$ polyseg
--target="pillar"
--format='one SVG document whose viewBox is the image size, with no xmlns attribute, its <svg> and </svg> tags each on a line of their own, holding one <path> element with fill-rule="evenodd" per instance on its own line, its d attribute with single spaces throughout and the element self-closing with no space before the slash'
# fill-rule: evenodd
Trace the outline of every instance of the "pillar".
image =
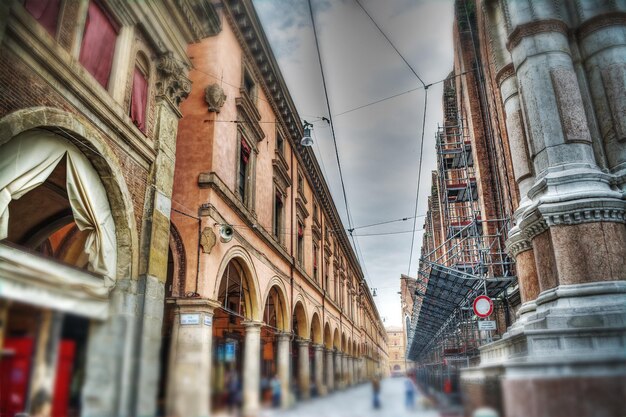
<svg viewBox="0 0 626 417">
<path fill-rule="evenodd" d="M 310 398 L 310 371 L 309 348 L 310 340 L 299 340 L 298 343 L 298 350 L 299 348 L 298 356 L 299 364 L 298 362 L 299 370 L 298 374 L 299 376 L 299 380 L 298 382 L 302 399 L 306 399 Z"/>
<path fill-rule="evenodd" d="M 341 352 L 339 352 L 335 347 L 334 352 L 334 385 L 335 389 L 339 389 L 343 388 L 342 379 L 341 375 L 342 375 L 341 367 L 342 363 L 341 356 Z"/>
<path fill-rule="evenodd" d="M 327 377 L 326 385 L 327 389 L 327 393 L 335 389 L 334 379 L 334 363 L 333 350 L 334 349 L 330 348 L 326 350 L 326 361 L 327 373 L 326 371 Z"/>
<path fill-rule="evenodd" d="M 326 389 L 323 378 L 324 356 L 324 346 L 320 344 L 316 344 L 312 347 L 314 348 L 315 362 L 315 374 L 314 376 L 318 394 L 321 396 L 326 394 Z"/>
<path fill-rule="evenodd" d="M 169 362 L 166 404 L 166 414 L 175 416 L 203 417 L 209 415 L 211 394 L 210 390 L 211 384 L 210 380 L 212 361 L 212 322 L 214 309 L 218 306 L 217 302 L 205 299 L 190 298 L 171 300 L 175 305 Z"/>
<path fill-rule="evenodd" d="M 41 314 L 37 336 L 35 342 L 32 376 L 28 394 L 29 399 L 28 403 L 32 404 L 33 399 L 40 393 L 46 393 L 49 398 L 54 398 L 54 392 L 56 377 L 58 352 L 61 335 L 63 319 L 63 313 L 48 310 L 44 310 Z"/>
<path fill-rule="evenodd" d="M 344 388 L 349 386 L 349 378 L 348 361 L 348 357 L 347 353 L 342 353 L 342 378 Z"/>
<path fill-rule="evenodd" d="M 256 416 L 260 408 L 260 332 L 262 323 L 254 321 L 244 321 L 245 333 L 243 369 L 243 416 L 250 417 Z"/>
<path fill-rule="evenodd" d="M 286 409 L 289 405 L 290 395 L 290 348 L 291 336 L 287 333 L 280 333 L 276 335 L 277 345 L 277 371 L 281 386 L 281 407 Z"/>
</svg>

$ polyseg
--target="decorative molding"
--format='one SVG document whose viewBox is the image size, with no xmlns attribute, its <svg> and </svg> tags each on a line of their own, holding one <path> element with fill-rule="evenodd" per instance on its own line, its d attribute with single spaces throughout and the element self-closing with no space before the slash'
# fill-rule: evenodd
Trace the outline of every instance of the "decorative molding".
<svg viewBox="0 0 626 417">
<path fill-rule="evenodd" d="M 626 210 L 617 208 L 596 208 L 594 209 L 580 209 L 554 214 L 544 215 L 544 220 L 549 227 L 563 225 L 574 225 L 593 222 L 617 222 L 622 223 L 626 222 L 625 214 Z"/>
<path fill-rule="evenodd" d="M 215 233 L 211 227 L 205 227 L 202 231 L 200 239 L 200 245 L 202 248 L 203 253 L 210 254 L 212 249 L 216 243 L 216 237 Z"/>
<path fill-rule="evenodd" d="M 511 257 L 516 258 L 519 254 L 528 250 L 532 249 L 532 245 L 530 239 L 526 238 L 522 233 L 518 233 L 510 235 L 506 242 L 506 251 Z"/>
<path fill-rule="evenodd" d="M 298 217 L 299 217 L 303 220 L 304 220 L 309 217 L 310 214 L 306 207 L 305 203 L 300 197 L 296 197 L 295 201 L 296 205 L 296 210 Z"/>
<path fill-rule="evenodd" d="M 543 217 L 540 217 L 529 223 L 522 226 L 523 233 L 526 238 L 530 241 L 537 236 L 542 233 L 549 229 L 547 222 Z"/>
<path fill-rule="evenodd" d="M 237 110 L 238 108 L 238 120 L 240 123 L 240 127 L 244 129 L 244 132 L 250 132 L 254 138 L 256 143 L 264 139 L 265 135 L 259 123 L 261 116 L 254 103 L 245 90 L 246 89 L 240 88 L 240 96 L 235 99 Z"/>
<path fill-rule="evenodd" d="M 612 26 L 626 26 L 626 12 L 613 12 L 611 13 L 603 14 L 592 18 L 586 21 L 579 26 L 577 33 L 579 39 L 583 39 L 595 31 Z"/>
<path fill-rule="evenodd" d="M 498 86 L 501 86 L 502 82 L 503 82 L 509 78 L 516 75 L 515 69 L 513 63 L 508 63 L 510 64 L 505 65 L 496 75 L 495 79 Z"/>
<path fill-rule="evenodd" d="M 285 198 L 287 194 L 287 188 L 291 187 L 291 179 L 289 175 L 288 166 L 282 154 L 276 150 L 275 153 L 276 157 L 272 160 L 273 170 L 274 182 Z"/>
<path fill-rule="evenodd" d="M 214 112 L 219 113 L 221 109 L 224 104 L 227 97 L 222 87 L 218 83 L 213 83 L 205 88 L 205 101 L 208 105 L 208 112 Z"/>
<path fill-rule="evenodd" d="M 156 85 L 157 95 L 166 98 L 173 106 L 177 110 L 182 102 L 187 98 L 191 91 L 191 81 L 186 77 L 184 66 L 174 58 L 173 52 L 169 51 L 159 57 L 156 66 L 158 76 Z"/>
<path fill-rule="evenodd" d="M 205 0 L 174 0 L 175 7 L 185 23 L 183 31 L 192 42 L 197 42 L 204 38 L 215 35 L 221 31 L 221 22 L 213 4 Z"/>
<path fill-rule="evenodd" d="M 567 25 L 563 22 L 559 20 L 550 19 L 550 20 L 535 21 L 517 26 L 511 33 L 507 45 L 507 49 L 510 51 L 516 47 L 520 43 L 523 38 L 536 35 L 542 33 L 556 32 L 566 35 L 568 31 Z"/>
</svg>

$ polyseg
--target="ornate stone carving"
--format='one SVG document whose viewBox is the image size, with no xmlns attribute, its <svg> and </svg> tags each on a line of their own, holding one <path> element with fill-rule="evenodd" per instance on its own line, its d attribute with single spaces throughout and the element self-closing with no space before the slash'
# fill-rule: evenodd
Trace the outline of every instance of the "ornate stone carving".
<svg viewBox="0 0 626 417">
<path fill-rule="evenodd" d="M 223 88 L 219 84 L 215 83 L 210 85 L 205 88 L 205 100 L 209 107 L 209 112 L 215 112 L 220 113 L 221 108 L 224 104 L 227 97 L 224 92 Z"/>
<path fill-rule="evenodd" d="M 200 244 L 203 252 L 209 254 L 216 243 L 216 237 L 215 233 L 211 227 L 205 227 L 202 231 L 200 240 Z"/>
<path fill-rule="evenodd" d="M 185 76 L 185 69 L 182 63 L 175 59 L 172 52 L 167 52 L 160 56 L 156 65 L 158 73 L 158 79 L 156 84 L 157 90 L 157 94 L 170 100 L 172 104 L 178 107 L 182 101 L 187 98 L 191 90 L 191 81 Z"/>
<path fill-rule="evenodd" d="M 604 14 L 594 17 L 586 21 L 579 27 L 578 32 L 578 36 L 583 39 L 595 31 L 611 26 L 622 26 L 626 25 L 626 13 L 622 12 L 611 12 L 613 13 Z"/>
</svg>

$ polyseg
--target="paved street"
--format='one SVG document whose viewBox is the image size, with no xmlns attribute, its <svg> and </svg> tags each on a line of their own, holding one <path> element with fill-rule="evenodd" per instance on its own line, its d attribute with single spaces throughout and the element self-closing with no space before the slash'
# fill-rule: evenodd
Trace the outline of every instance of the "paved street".
<svg viewBox="0 0 626 417">
<path fill-rule="evenodd" d="M 406 410 L 404 403 L 404 378 L 389 378 L 382 381 L 381 398 L 382 408 L 375 411 L 372 407 L 372 393 L 370 384 L 365 384 L 332 394 L 327 397 L 314 399 L 310 401 L 298 404 L 292 409 L 283 411 L 267 410 L 262 413 L 261 417 L 365 417 L 369 416 L 390 417 L 418 416 L 423 417 L 438 417 L 439 413 L 434 410 L 424 410 L 418 404 L 414 410 Z M 420 403 L 418 394 L 416 398 L 416 404 Z"/>
</svg>

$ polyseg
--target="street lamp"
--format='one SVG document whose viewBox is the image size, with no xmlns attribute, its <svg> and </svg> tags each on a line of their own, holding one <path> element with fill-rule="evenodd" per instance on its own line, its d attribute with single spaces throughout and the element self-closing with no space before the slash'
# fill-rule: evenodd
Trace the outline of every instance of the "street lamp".
<svg viewBox="0 0 626 417">
<path fill-rule="evenodd" d="M 313 125 L 305 120 L 304 119 L 304 123 L 303 127 L 304 133 L 302 138 L 300 144 L 305 147 L 312 147 L 314 143 L 314 142 L 311 136 L 311 129 Z"/>
</svg>

